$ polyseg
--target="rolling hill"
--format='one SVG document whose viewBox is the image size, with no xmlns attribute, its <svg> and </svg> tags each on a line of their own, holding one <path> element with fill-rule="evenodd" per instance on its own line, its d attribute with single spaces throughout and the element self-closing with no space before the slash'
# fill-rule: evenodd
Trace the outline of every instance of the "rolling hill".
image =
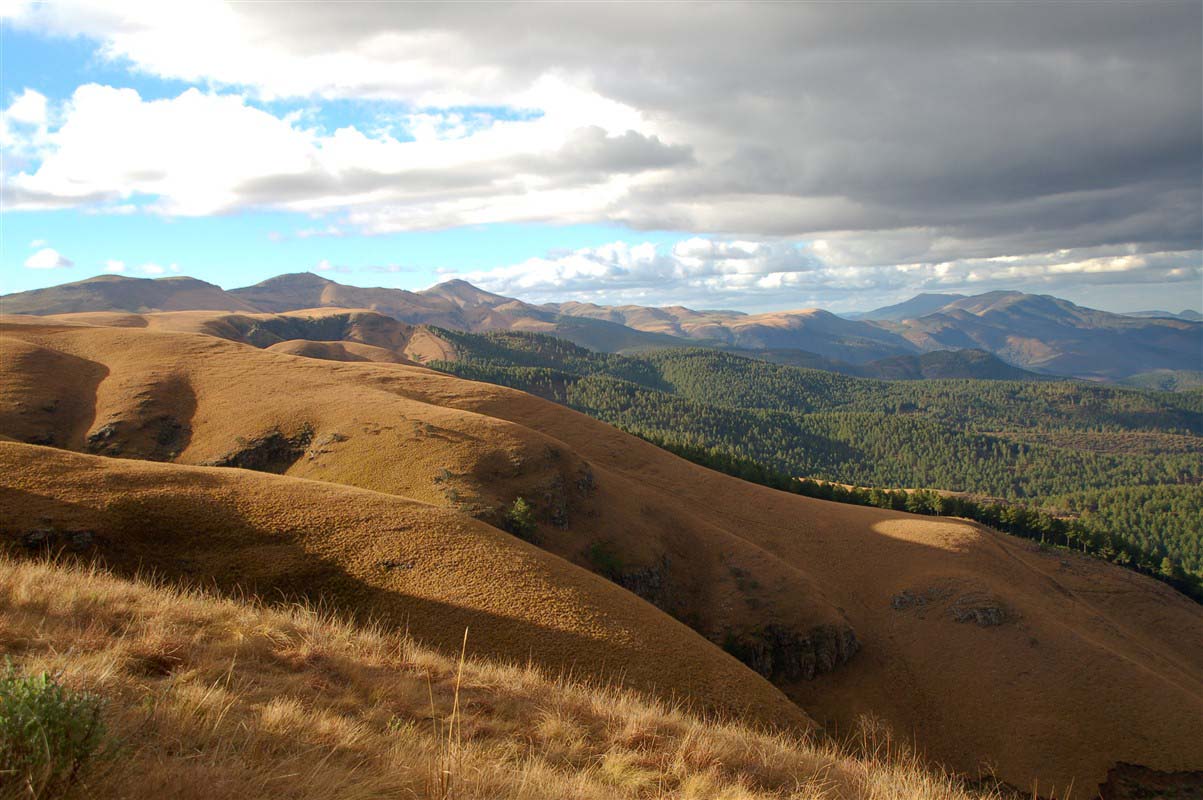
<svg viewBox="0 0 1203 800">
<path fill-rule="evenodd" d="M 38 315 L 101 311 L 118 311 L 133 312 L 200 309 L 253 312 L 259 309 L 213 284 L 184 276 L 174 276 L 155 279 L 126 277 L 118 275 L 102 275 L 82 281 L 0 297 L 0 310 L 5 314 L 27 314 Z"/>
<path fill-rule="evenodd" d="M 884 357 L 917 352 L 915 348 L 906 341 L 875 326 L 843 318 L 819 309 L 810 309 L 751 315 L 727 311 L 695 311 L 682 307 L 648 308 L 636 306 L 607 307 L 580 303 L 563 303 L 543 306 L 567 315 L 602 320 L 645 331 L 666 334 L 697 342 L 730 346 L 748 350 L 789 349 L 808 351 L 824 358 L 854 363 L 861 363 Z"/>
<path fill-rule="evenodd" d="M 163 581 L 128 580 L 90 566 L 0 557 L 0 606 L 6 649 L 25 644 L 13 658 L 21 670 L 58 676 L 72 687 L 106 697 L 107 757 L 81 775 L 87 797 L 172 797 L 181 800 L 240 800 L 287 797 L 299 800 L 344 800 L 349 797 L 520 797 L 526 800 L 637 800 L 648 797 L 726 797 L 744 800 L 993 800 L 991 790 L 967 788 L 954 777 L 934 771 L 895 743 L 888 752 L 841 745 L 819 736 L 768 730 L 738 719 L 719 720 L 619 687 L 570 680 L 528 664 L 515 665 L 474 656 L 474 628 L 463 642 L 468 658 L 430 648 L 387 626 L 358 624 L 308 603 L 268 606 L 207 591 L 182 590 Z M 871 746 L 880 742 L 872 729 L 863 732 Z"/>
<path fill-rule="evenodd" d="M 1084 308 L 1054 297 L 1013 292 L 992 292 L 975 296 L 923 294 L 901 304 L 843 318 L 815 309 L 750 315 L 733 312 L 696 312 L 677 307 L 650 309 L 630 306 L 610 307 L 573 303 L 551 306 L 563 313 L 608 320 L 641 329 L 755 350 L 794 349 L 858 365 L 887 358 L 950 350 L 979 350 L 991 353 L 1014 367 L 1049 374 L 1111 380 L 1154 369 L 1198 370 L 1203 360 L 1203 325 L 1189 319 L 1140 318 Z"/>
<path fill-rule="evenodd" d="M 704 469 L 574 411 L 519 392 L 402 364 L 319 360 L 257 347 L 204 332 L 203 314 L 5 320 L 0 329 L 0 436 L 3 536 L 13 549 L 59 545 L 102 556 L 122 571 L 151 565 L 163 574 L 324 598 L 340 611 L 406 625 L 414 638 L 450 649 L 469 625 L 482 657 L 523 660 L 593 678 L 620 675 L 634 689 L 719 710 L 745 709 L 753 718 L 805 727 L 807 716 L 830 728 L 849 730 L 862 715 L 874 716 L 938 762 L 972 775 L 987 771 L 1020 788 L 1073 785 L 1084 798 L 1121 762 L 1161 770 L 1203 770 L 1203 745 L 1196 735 L 1203 708 L 1203 610 L 1161 584 L 1093 559 L 1039 549 L 968 522 L 828 503 L 756 486 Z M 537 524 L 520 539 L 501 531 L 518 496 L 533 505 Z"/>
<path fill-rule="evenodd" d="M 702 348 L 666 350 L 634 356 L 593 353 L 552 337 L 518 333 L 469 334 L 439 330 L 454 352 L 454 360 L 430 361 L 430 365 L 453 374 L 528 391 L 619 426 L 706 465 L 779 488 L 807 489 L 787 483 L 790 476 L 877 489 L 933 489 L 976 498 L 977 507 L 954 512 L 997 526 L 1005 519 L 1001 505 L 1040 513 L 1041 519 L 1009 517 L 1008 531 L 1044 542 L 1082 539 L 1075 546 L 1163 579 L 1203 602 L 1203 539 L 1191 515 L 1173 512 L 1179 503 L 1203 498 L 1203 394 L 1188 391 L 1176 396 L 1072 381 L 940 380 L 880 381 L 841 376 L 826 371 L 767 363 L 744 355 Z M 1068 532 L 1058 496 L 1083 491 L 1105 491 L 1098 509 L 1112 524 Z M 855 502 L 899 508 L 888 497 L 859 497 Z M 1156 500 L 1141 499 L 1150 488 L 1160 493 Z"/>
</svg>

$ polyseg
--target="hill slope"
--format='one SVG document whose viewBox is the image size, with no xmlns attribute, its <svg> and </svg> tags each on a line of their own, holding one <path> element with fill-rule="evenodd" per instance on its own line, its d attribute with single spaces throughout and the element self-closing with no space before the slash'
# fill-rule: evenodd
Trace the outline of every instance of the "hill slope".
<svg viewBox="0 0 1203 800">
<path fill-rule="evenodd" d="M 103 275 L 82 281 L 0 297 L 0 312 L 7 314 L 30 314 L 41 315 L 96 311 L 127 311 L 132 312 L 199 309 L 253 312 L 258 308 L 215 285 L 189 277 L 175 276 L 155 279 L 133 278 L 115 275 Z"/>
<path fill-rule="evenodd" d="M 74 567 L 0 558 L 0 614 L 5 644 L 22 673 L 47 672 L 106 698 L 103 720 L 121 747 L 116 756 L 83 773 L 88 798 L 171 797 L 181 800 L 238 800 L 287 797 L 302 800 L 341 800 L 350 797 L 521 797 L 530 800 L 632 800 L 649 796 L 737 798 L 741 800 L 968 800 L 981 796 L 894 753 L 857 756 L 826 741 L 770 733 L 746 723 L 710 721 L 628 691 L 568 681 L 531 666 L 512 666 L 474 657 L 476 629 L 470 630 L 462 662 L 388 629 L 355 625 L 302 605 L 268 607 Z"/>
<path fill-rule="evenodd" d="M 248 590 L 266 597 L 306 597 L 331 603 L 341 613 L 407 628 L 417 639 L 453 652 L 470 627 L 476 651 L 514 664 L 529 660 L 551 671 L 571 670 L 604 682 L 617 681 L 662 698 L 686 697 L 704 707 L 780 724 L 805 725 L 805 717 L 768 683 L 682 625 L 605 580 L 489 526 L 448 510 L 398 497 L 331 484 L 239 470 L 191 467 L 85 455 L 0 441 L 0 468 L 6 476 L 0 494 L 5 519 L 0 531 L 9 546 L 72 548 L 72 531 L 88 530 L 90 539 L 83 550 L 130 574 L 139 570 Z"/>
<path fill-rule="evenodd" d="M 960 350 L 937 350 L 916 355 L 898 356 L 873 361 L 848 371 L 849 374 L 886 380 L 929 380 L 952 379 L 1001 380 L 1047 380 L 1051 377 L 1018 368 L 983 350 L 964 349 Z"/>
<path fill-rule="evenodd" d="M 829 359 L 859 363 L 917 351 L 908 341 L 873 325 L 842 318 L 820 309 L 776 312 L 752 315 L 726 311 L 695 311 L 681 307 L 650 308 L 637 306 L 608 307 L 577 303 L 545 305 L 563 314 L 619 323 L 640 330 L 670 335 L 687 339 L 754 350 L 767 349 L 794 349 L 807 351 Z"/>
<path fill-rule="evenodd" d="M 908 381 L 865 380 L 702 348 L 667 350 L 635 356 L 593 353 L 554 338 L 514 333 L 480 335 L 441 331 L 440 336 L 454 345 L 454 360 L 429 362 L 434 367 L 464 377 L 509 386 L 552 399 L 730 473 L 781 488 L 790 475 L 864 487 L 937 489 L 977 496 L 980 507 L 958 511 L 1041 541 L 1069 541 L 1069 531 L 1059 524 L 1064 513 L 1055 496 L 1089 490 L 1161 487 L 1177 497 L 1203 496 L 1203 394 L 1190 390 L 1174 395 L 1069 381 L 940 380 Z M 1078 546 L 1146 573 L 1172 579 L 1180 567 L 1186 580 L 1175 585 L 1203 600 L 1189 575 L 1203 577 L 1201 540 L 1190 519 L 1157 502 L 1138 510 L 1129 501 L 1137 495 L 1106 491 L 1104 513 L 1117 524 L 1092 531 Z M 951 355 L 956 368 L 975 352 L 925 354 L 919 362 Z M 1019 505 L 1039 509 L 1048 518 L 1018 520 Z M 869 494 L 857 501 L 892 507 L 890 498 Z M 1006 498 L 1010 509 L 992 508 L 989 498 Z M 986 355 L 984 366 L 1002 363 Z"/>
<path fill-rule="evenodd" d="M 267 352 L 202 334 L 70 324 L 47 321 L 3 325 L 0 435 L 101 454 L 176 461 L 159 465 L 100 459 L 12 445 L 6 511 L 27 527 L 61 515 L 64 530 L 95 524 L 98 548 L 122 543 L 168 562 L 185 545 L 226 581 L 264 578 L 292 587 L 316 582 L 292 577 L 287 567 L 341 589 L 332 593 L 345 607 L 407 613 L 449 637 L 446 624 L 407 610 L 431 603 L 509 620 L 519 630 L 533 614 L 551 638 L 499 635 L 492 647 L 505 654 L 519 648 L 553 663 L 568 651 L 554 643 L 592 637 L 597 648 L 633 641 L 682 645 L 702 665 L 674 682 L 707 698 L 706 679 L 717 670 L 771 705 L 768 685 L 702 639 L 727 647 L 822 722 L 849 728 L 860 714 L 874 714 L 942 763 L 975 774 L 986 765 L 1017 786 L 1096 786 L 1119 761 L 1165 770 L 1203 769 L 1203 742 L 1195 735 L 1203 704 L 1203 611 L 1164 586 L 1093 560 L 1040 551 L 968 523 L 828 503 L 772 491 L 704 470 L 580 414 L 524 394 L 403 365 L 329 362 Z M 533 502 L 539 523 L 530 535 L 546 554 L 470 518 L 505 524 L 504 511 L 518 495 Z M 179 507 L 222 509 L 238 539 L 223 539 L 217 525 L 191 534 L 187 520 L 160 515 Z M 633 684 L 683 668 L 641 656 L 605 669 L 627 670 Z M 402 567 L 411 538 L 432 565 L 428 573 Z M 115 505 L 100 488 L 110 470 L 132 499 Z M 180 464 L 250 467 L 287 474 L 287 479 L 230 470 L 194 470 Z M 647 604 L 567 563 L 610 577 L 647 600 Z M 528 601 L 513 603 L 507 583 L 530 587 Z M 657 613 L 652 605 L 687 624 L 700 638 Z M 443 547 L 467 560 L 462 566 L 443 559 Z M 131 521 L 152 522 L 141 535 Z"/>
<path fill-rule="evenodd" d="M 892 305 L 878 308 L 870 311 L 847 315 L 851 319 L 871 321 L 898 321 L 925 316 L 934 312 L 954 301 L 964 299 L 966 295 L 952 294 L 922 293 L 906 301 Z"/>
</svg>

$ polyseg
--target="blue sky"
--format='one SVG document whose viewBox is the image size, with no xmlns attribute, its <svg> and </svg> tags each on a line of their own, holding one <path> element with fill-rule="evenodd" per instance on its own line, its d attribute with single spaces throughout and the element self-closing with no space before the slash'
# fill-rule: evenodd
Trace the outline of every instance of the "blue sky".
<svg viewBox="0 0 1203 800">
<path fill-rule="evenodd" d="M 561 250 L 596 247 L 629 236 L 631 231 L 616 225 L 498 224 L 369 236 L 297 236 L 298 232 L 322 229 L 323 221 L 282 212 L 237 212 L 222 216 L 174 218 L 151 215 L 87 215 L 71 209 L 4 214 L 1 292 L 12 293 L 90 277 L 106 272 L 107 261 L 121 261 L 128 275 L 145 278 L 141 265 L 153 265 L 231 288 L 248 285 L 284 273 L 327 269 L 329 279 L 357 285 L 423 289 L 444 279 L 449 271 L 473 272 L 513 264 Z M 47 245 L 71 258 L 73 266 L 49 270 L 24 269 L 22 262 Z M 680 237 L 670 232 L 640 232 L 638 240 L 669 243 Z"/>
<path fill-rule="evenodd" d="M 632 235 L 630 229 L 614 224 L 491 224 L 371 236 L 306 234 L 327 228 L 327 217 L 275 211 L 248 210 L 206 217 L 173 217 L 154 214 L 88 214 L 75 209 L 5 213 L 0 221 L 4 252 L 0 256 L 0 293 L 22 291 L 103 274 L 111 261 L 122 262 L 128 274 L 141 277 L 140 265 L 151 265 L 201 278 L 228 288 L 248 285 L 282 273 L 329 267 L 329 278 L 359 285 L 423 288 L 444 279 L 444 272 L 486 270 L 565 250 L 596 247 Z M 28 87 L 59 101 L 70 96 L 80 84 L 97 83 L 135 89 L 144 100 L 176 97 L 192 85 L 185 81 L 165 80 L 131 67 L 128 61 L 107 59 L 98 54 L 98 43 L 90 38 L 42 36 L 4 25 L 2 41 L 2 90 L 6 103 Z M 375 100 L 324 100 L 319 102 L 297 99 L 253 103 L 278 115 L 304 110 L 310 123 L 331 131 L 346 125 L 381 125 L 412 107 L 408 104 Z M 50 246 L 74 262 L 72 266 L 50 270 L 24 269 L 23 262 L 41 247 Z M 477 106 L 455 107 L 454 111 L 503 119 L 537 118 L 539 110 Z M 638 241 L 668 243 L 681 237 L 674 232 L 639 232 Z M 405 131 L 394 122 L 393 135 L 406 140 Z"/>
<path fill-rule="evenodd" d="M 839 311 L 874 307 L 927 291 L 1028 290 L 1115 310 L 1203 306 L 1203 204 L 1197 188 L 1203 149 L 1203 82 L 1194 5 L 1168 6 L 1134 24 L 1132 9 L 1007 8 L 1004 22 L 971 9 L 939 14 L 922 5 L 874 14 L 826 6 L 718 7 L 699 15 L 673 3 L 646 7 L 633 27 L 628 9 L 585 6 L 492 6 L 360 5 L 353 14 L 328 4 L 113 4 L 73 2 L 5 5 L 0 36 L 4 214 L 0 218 L 0 293 L 26 290 L 112 272 L 138 277 L 187 274 L 230 288 L 285 272 L 315 270 L 343 283 L 421 288 L 453 275 L 523 299 L 686 305 L 760 310 L 817 305 Z"/>
</svg>

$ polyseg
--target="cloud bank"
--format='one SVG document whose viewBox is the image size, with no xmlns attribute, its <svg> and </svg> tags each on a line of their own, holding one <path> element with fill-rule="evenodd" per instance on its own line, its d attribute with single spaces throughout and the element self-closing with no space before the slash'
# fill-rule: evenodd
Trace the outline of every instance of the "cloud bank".
<svg viewBox="0 0 1203 800">
<path fill-rule="evenodd" d="M 714 255 L 648 254 L 633 246 L 540 260 L 481 279 L 637 291 L 647 275 L 693 292 L 712 285 L 756 293 L 796 281 L 848 290 L 910 279 L 917 288 L 1009 276 L 1038 284 L 1068 280 L 1182 280 L 1197 277 L 1203 234 L 1203 51 L 1198 41 L 1203 5 L 1184 4 L 744 4 L 480 5 L 266 3 L 122 6 L 64 3 L 12 6 L 12 25 L 50 35 L 91 37 L 106 58 L 140 72 L 197 85 L 171 98 L 148 100 L 129 89 L 87 84 L 58 104 L 30 89 L 12 99 L 2 134 L 5 148 L 21 156 L 3 184 L 8 208 L 141 209 L 168 215 L 211 215 L 251 208 L 287 209 L 321 218 L 311 231 L 371 234 L 505 222 L 603 222 L 710 237 Z M 325 130 L 294 108 L 336 100 L 375 102 L 377 120 Z"/>
<path fill-rule="evenodd" d="M 1195 251 L 1140 253 L 1133 248 L 1119 254 L 1112 248 L 1084 248 L 1032 254 L 872 266 L 861 266 L 861 243 L 817 239 L 805 244 L 692 238 L 663 249 L 651 243 L 632 245 L 621 242 L 526 261 L 498 269 L 446 274 L 467 280 L 487 290 L 536 302 L 552 302 L 572 298 L 605 305 L 673 303 L 696 307 L 729 306 L 753 311 L 790 306 L 821 306 L 840 310 L 865 309 L 892 296 L 924 291 L 974 293 L 1022 285 L 1039 292 L 1056 293 L 1091 285 L 1111 285 L 1120 275 L 1125 283 L 1179 283 L 1189 304 L 1191 287 L 1203 284 L 1203 269 Z"/>
</svg>

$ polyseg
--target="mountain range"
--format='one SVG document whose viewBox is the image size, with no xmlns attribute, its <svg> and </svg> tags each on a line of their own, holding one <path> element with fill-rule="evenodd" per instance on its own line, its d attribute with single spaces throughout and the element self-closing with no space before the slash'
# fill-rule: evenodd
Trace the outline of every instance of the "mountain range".
<svg viewBox="0 0 1203 800">
<path fill-rule="evenodd" d="M 6 314 L 39 315 L 103 311 L 145 312 L 187 310 L 216 310 L 249 313 L 277 313 L 320 308 L 366 309 L 409 323 L 474 332 L 513 330 L 551 334 L 601 352 L 627 352 L 667 347 L 704 346 L 738 350 L 769 359 L 876 377 L 926 377 L 917 359 L 937 351 L 977 351 L 980 355 L 960 357 L 964 370 L 943 356 L 940 377 L 984 377 L 981 352 L 998 358 L 985 370 L 1007 377 L 1021 377 L 1007 369 L 1094 379 L 1118 380 L 1149 372 L 1198 370 L 1203 364 L 1203 323 L 1180 316 L 1123 315 L 1086 308 L 1052 296 L 1003 291 L 974 295 L 922 294 L 906 302 L 857 315 L 840 316 L 818 309 L 748 314 L 732 311 L 698 311 L 683 307 L 604 306 L 577 302 L 533 304 L 485 291 L 462 280 L 451 280 L 423 291 L 347 286 L 309 272 L 279 276 L 251 286 L 229 290 L 188 277 L 149 279 L 108 276 L 0 297 L 0 308 Z"/>
</svg>

